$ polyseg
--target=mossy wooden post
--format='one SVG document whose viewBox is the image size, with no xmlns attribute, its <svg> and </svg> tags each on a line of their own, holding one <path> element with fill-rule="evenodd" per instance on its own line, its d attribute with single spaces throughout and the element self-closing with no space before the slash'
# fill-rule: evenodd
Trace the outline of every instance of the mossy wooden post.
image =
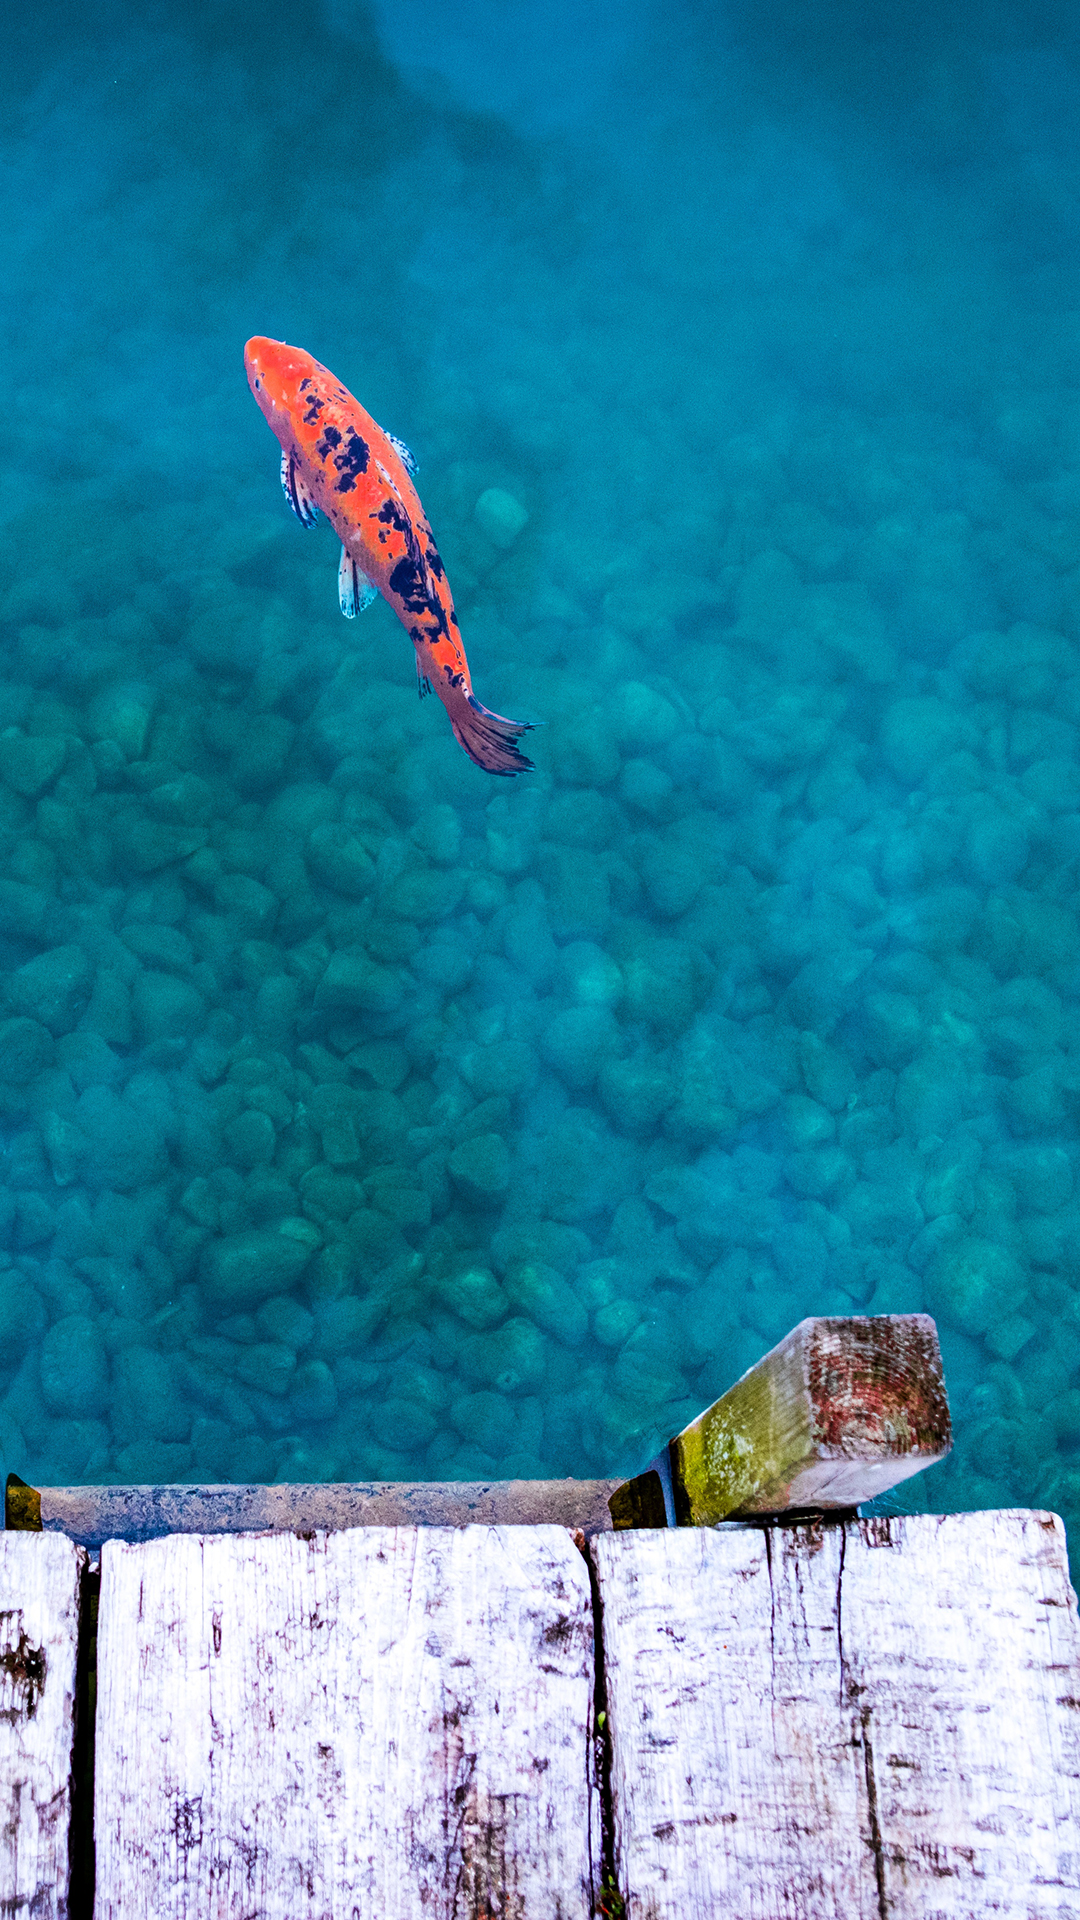
<svg viewBox="0 0 1080 1920">
<path fill-rule="evenodd" d="M 852 1509 L 945 1456 L 951 1448 L 951 1426 L 936 1326 L 928 1315 L 806 1319 L 673 1440 L 646 1472 L 617 1490 L 609 1502 L 615 1529 L 668 1525 L 709 1526 L 725 1519 L 816 1509 Z"/>
</svg>

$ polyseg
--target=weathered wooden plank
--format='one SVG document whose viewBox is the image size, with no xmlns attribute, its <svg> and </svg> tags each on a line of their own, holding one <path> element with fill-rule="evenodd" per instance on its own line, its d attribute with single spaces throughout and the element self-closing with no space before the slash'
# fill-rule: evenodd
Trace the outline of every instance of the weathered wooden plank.
<svg viewBox="0 0 1080 1920">
<path fill-rule="evenodd" d="M 868 1832 L 891 1914 L 1080 1915 L 1080 1628 L 1068 1575 L 1064 1529 L 1058 1517 L 1042 1512 L 1004 1512 L 865 1521 L 849 1541 L 842 1582 L 843 1683 L 853 1712 L 853 1737 L 861 1733 Z"/>
<path fill-rule="evenodd" d="M 633 1919 L 730 1915 L 742 1920 L 774 1920 L 789 1914 L 826 1920 L 862 1914 L 865 1877 L 856 1821 L 856 1784 L 839 1697 L 834 1603 L 842 1540 L 838 1530 L 825 1534 L 814 1563 L 784 1565 L 779 1533 L 687 1529 L 601 1535 L 593 1545 L 601 1596 L 617 1878 Z"/>
<path fill-rule="evenodd" d="M 262 1920 L 471 1916 L 564 1920 L 589 1914 L 597 1814 L 591 1767 L 593 1644 L 588 1568 L 564 1529 L 471 1527 L 463 1529 L 368 1529 L 310 1536 L 177 1537 L 135 1546 L 108 1542 L 102 1553 L 96 1779 L 97 1920 L 258 1914 Z"/>
<path fill-rule="evenodd" d="M 87 1555 L 66 1539 L 3 1534 L 0 1538 L 0 1913 L 32 1913 L 35 1920 L 63 1920 L 68 1911 L 69 1863 L 68 1856 L 80 1582 Z"/>
<path fill-rule="evenodd" d="M 618 1489 L 609 1500 L 615 1528 L 714 1524 L 725 1518 L 806 1509 L 854 1508 L 949 1454 L 951 1425 L 936 1326 L 930 1315 L 905 1315 L 806 1318 L 678 1435 L 645 1472 Z"/>
<path fill-rule="evenodd" d="M 1060 1523 L 1048 1515 L 1008 1513 L 913 1517 L 832 1527 L 631 1532 L 599 1536 L 592 1546 L 601 1591 L 617 1874 L 632 1920 L 732 1916 L 742 1920 L 917 1920 L 929 1916 L 1080 1916 L 1077 1822 L 1080 1818 L 1080 1639 Z"/>
<path fill-rule="evenodd" d="M 20 1482 L 7 1493 L 7 1527 L 61 1532 L 95 1550 L 109 1539 L 140 1541 L 181 1532 L 202 1534 L 351 1528 L 356 1526 L 555 1525 L 592 1533 L 612 1526 L 607 1500 L 619 1483 L 615 1480 L 592 1481 L 569 1479 L 543 1481 L 233 1485 L 150 1485 L 29 1488 Z"/>
</svg>

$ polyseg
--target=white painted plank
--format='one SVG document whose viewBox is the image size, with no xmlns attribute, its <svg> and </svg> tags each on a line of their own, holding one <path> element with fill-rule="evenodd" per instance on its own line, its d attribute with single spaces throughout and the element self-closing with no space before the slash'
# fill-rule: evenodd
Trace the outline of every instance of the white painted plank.
<svg viewBox="0 0 1080 1920">
<path fill-rule="evenodd" d="M 0 1913 L 32 1912 L 35 1920 L 64 1920 L 68 1905 L 69 1870 L 68 1845 L 80 1579 L 87 1555 L 62 1536 L 14 1532 L 0 1534 Z"/>
<path fill-rule="evenodd" d="M 1059 1522 L 1040 1514 L 974 1514 L 756 1532 L 664 1531 L 602 1535 L 592 1545 L 602 1595 L 617 1870 L 631 1920 L 735 1916 L 739 1919 L 945 1920 L 945 1916 L 1080 1916 L 1078 1871 L 1080 1639 Z"/>
<path fill-rule="evenodd" d="M 587 1569 L 568 1532 L 552 1527 L 368 1529 L 309 1536 L 178 1536 L 135 1546 L 107 1542 L 102 1555 L 96 1774 L 97 1920 L 259 1915 L 261 1920 L 387 1920 L 490 1915 L 493 1920 L 565 1920 L 589 1914 L 597 1815 L 590 1774 L 593 1666 L 592 1620 Z"/>
</svg>

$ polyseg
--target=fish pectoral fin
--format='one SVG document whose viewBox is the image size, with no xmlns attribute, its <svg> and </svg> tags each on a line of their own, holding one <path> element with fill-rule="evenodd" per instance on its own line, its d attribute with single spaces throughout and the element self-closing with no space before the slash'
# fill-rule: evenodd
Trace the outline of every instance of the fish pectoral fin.
<svg viewBox="0 0 1080 1920">
<path fill-rule="evenodd" d="M 361 569 L 343 545 L 340 559 L 338 577 L 339 601 L 342 613 L 348 618 L 354 618 L 372 603 L 379 590 Z"/>
<path fill-rule="evenodd" d="M 433 692 L 430 679 L 424 671 L 418 653 L 416 661 L 418 688 L 418 697 L 422 701 Z"/>
<path fill-rule="evenodd" d="M 414 477 L 418 471 L 418 462 L 408 446 L 397 436 L 387 433 L 386 438 L 395 450 L 410 477 Z"/>
<path fill-rule="evenodd" d="M 281 462 L 281 483 L 286 499 L 303 526 L 309 528 L 315 525 L 319 517 L 319 510 L 300 472 L 295 454 L 283 450 Z"/>
</svg>

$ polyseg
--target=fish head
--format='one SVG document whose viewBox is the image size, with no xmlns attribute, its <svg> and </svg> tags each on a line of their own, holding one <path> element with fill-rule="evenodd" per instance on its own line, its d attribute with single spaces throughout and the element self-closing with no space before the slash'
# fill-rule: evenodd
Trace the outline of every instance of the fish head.
<svg viewBox="0 0 1080 1920">
<path fill-rule="evenodd" d="M 266 337 L 254 336 L 246 344 L 244 354 L 245 368 L 250 388 L 257 403 L 280 440 L 288 433 L 301 403 L 301 381 L 310 382 L 317 363 L 303 350 Z"/>
</svg>

